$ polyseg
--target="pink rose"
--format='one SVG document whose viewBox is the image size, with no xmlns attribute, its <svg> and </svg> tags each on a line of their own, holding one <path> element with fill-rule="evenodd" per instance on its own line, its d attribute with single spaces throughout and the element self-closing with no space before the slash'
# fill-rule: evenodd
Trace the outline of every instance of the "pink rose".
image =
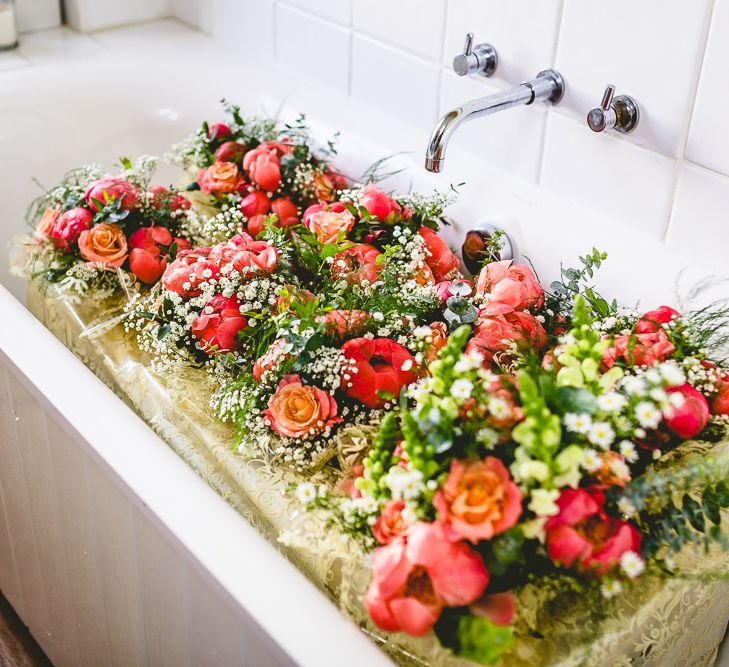
<svg viewBox="0 0 729 667">
<path fill-rule="evenodd" d="M 266 147 L 262 144 L 244 155 L 243 166 L 252 182 L 256 184 L 262 189 L 269 192 L 274 192 L 279 186 L 281 177 L 280 168 L 280 160 L 275 149 Z"/>
<path fill-rule="evenodd" d="M 222 143 L 215 152 L 215 162 L 232 162 L 236 163 L 240 162 L 247 149 L 245 145 L 235 141 L 227 141 Z"/>
<path fill-rule="evenodd" d="M 208 129 L 208 139 L 212 141 L 219 141 L 230 135 L 232 132 L 230 128 L 227 124 L 221 123 L 215 123 L 217 124 L 210 125 Z"/>
<path fill-rule="evenodd" d="M 271 204 L 271 209 L 278 219 L 278 227 L 288 227 L 298 224 L 298 210 L 295 204 L 288 198 L 280 198 L 272 200 Z"/>
<path fill-rule="evenodd" d="M 361 193 L 359 202 L 368 212 L 372 216 L 378 218 L 381 222 L 392 223 L 402 215 L 402 207 L 391 197 L 384 192 L 380 190 L 374 185 L 370 184 L 365 187 Z"/>
<path fill-rule="evenodd" d="M 245 182 L 236 164 L 231 162 L 217 162 L 206 169 L 201 169 L 198 174 L 198 184 L 203 192 L 217 196 L 237 191 L 245 186 Z"/>
<path fill-rule="evenodd" d="M 237 271 L 250 276 L 256 273 L 273 273 L 278 263 L 278 254 L 276 249 L 267 242 L 254 240 L 248 233 L 243 232 L 231 238 L 228 242 L 218 244 L 211 249 L 209 257 L 211 261 L 216 262 L 220 268 L 230 265 Z"/>
<path fill-rule="evenodd" d="M 354 226 L 355 216 L 340 203 L 334 204 L 318 204 L 308 207 L 304 214 L 304 225 L 316 236 L 320 243 L 325 244 L 335 243 L 341 231 L 345 237 Z"/>
<path fill-rule="evenodd" d="M 679 406 L 673 406 L 671 416 L 666 418 L 666 425 L 669 430 L 684 440 L 693 438 L 706 428 L 710 417 L 710 412 L 707 400 L 699 391 L 687 384 L 672 387 L 667 390 L 668 395 L 678 394 L 684 399 Z"/>
<path fill-rule="evenodd" d="M 482 595 L 489 582 L 489 575 L 480 556 L 463 542 L 452 542 L 446 535 L 441 524 L 418 523 L 407 537 L 400 537 L 375 550 L 373 557 L 373 577 L 365 597 L 365 605 L 374 623 L 383 630 L 392 632 L 401 631 L 413 636 L 422 636 L 429 631 L 440 616 L 442 608 L 468 605 Z"/>
<path fill-rule="evenodd" d="M 109 223 L 101 223 L 82 232 L 78 239 L 78 246 L 81 257 L 87 261 L 117 267 L 121 267 L 127 257 L 128 247 L 127 240 L 122 230 L 116 225 Z"/>
<path fill-rule="evenodd" d="M 662 329 L 661 325 L 667 323 L 676 318 L 680 317 L 680 313 L 672 308 L 664 305 L 655 310 L 646 312 L 635 325 L 635 331 L 640 334 L 655 333 Z"/>
<path fill-rule="evenodd" d="M 92 211 L 97 212 L 103 208 L 107 203 L 121 199 L 121 205 L 124 210 L 130 210 L 136 206 L 138 201 L 138 192 L 135 186 L 121 177 L 114 177 L 106 175 L 101 179 L 93 182 L 88 186 L 85 192 L 85 198 L 87 205 Z"/>
<path fill-rule="evenodd" d="M 352 284 L 360 284 L 366 280 L 370 283 L 375 283 L 382 266 L 377 264 L 377 258 L 381 253 L 373 246 L 366 244 L 355 244 L 335 254 L 331 270 L 334 277 L 338 279 L 343 279 Z M 340 260 L 345 266 L 339 265 Z"/>
<path fill-rule="evenodd" d="M 303 384 L 299 375 L 289 375 L 281 380 L 274 395 L 270 398 L 267 409 L 262 412 L 269 421 L 272 429 L 281 435 L 292 438 L 308 438 L 327 430 L 333 425 L 342 421 L 337 415 L 337 403 L 330 394 L 316 387 Z"/>
<path fill-rule="evenodd" d="M 265 215 L 270 211 L 271 201 L 267 194 L 259 190 L 257 190 L 244 197 L 240 203 L 240 209 L 247 218 L 251 218 L 258 215 Z"/>
<path fill-rule="evenodd" d="M 514 526 L 522 512 L 521 502 L 523 497 L 501 461 L 493 457 L 488 457 L 482 461 L 477 459 L 463 461 L 452 459 L 449 475 L 442 488 L 438 490 L 433 499 L 433 504 L 438 512 L 439 519 L 448 525 L 458 535 L 476 544 L 481 540 L 488 540 Z"/>
<path fill-rule="evenodd" d="M 405 503 L 400 500 L 391 500 L 381 511 L 372 529 L 375 538 L 379 544 L 384 545 L 388 544 L 397 538 L 407 535 L 410 531 L 412 527 L 408 519 L 402 514 L 406 507 Z"/>
<path fill-rule="evenodd" d="M 639 366 L 651 366 L 658 362 L 663 361 L 675 351 L 675 347 L 671 342 L 663 329 L 660 329 L 654 333 L 650 333 L 616 336 L 613 341 L 613 346 L 605 350 L 602 359 L 604 365 L 608 368 L 613 367 L 618 359 L 622 359 L 628 367 Z"/>
<path fill-rule="evenodd" d="M 500 315 L 514 311 L 535 308 L 539 308 L 543 305 L 544 295 L 543 289 L 530 268 L 523 265 L 514 265 L 511 260 L 490 263 L 484 266 L 479 275 L 475 291 L 488 294 L 488 302 L 484 309 L 484 315 Z"/>
<path fill-rule="evenodd" d="M 50 237 L 53 229 L 60 215 L 60 207 L 49 208 L 51 207 L 45 209 L 35 228 L 35 234 L 37 238 L 45 238 Z"/>
<path fill-rule="evenodd" d="M 240 342 L 237 338 L 237 334 L 247 326 L 247 320 L 240 312 L 240 303 L 236 296 L 225 297 L 221 295 L 216 295 L 208 302 L 199 316 L 193 323 L 191 329 L 192 335 L 200 341 L 200 346 L 206 353 L 211 355 L 220 352 L 228 353 L 240 348 Z"/>
<path fill-rule="evenodd" d="M 602 491 L 598 487 L 571 489 L 564 489 L 557 501 L 559 512 L 545 523 L 546 545 L 549 557 L 555 562 L 565 567 L 575 567 L 584 571 L 593 571 L 602 576 L 618 565 L 622 555 L 628 551 L 639 552 L 641 539 L 640 534 L 631 524 L 607 515 L 604 510 L 605 497 Z"/>
<path fill-rule="evenodd" d="M 65 251 L 69 250 L 71 246 L 77 242 L 82 232 L 91 228 L 93 218 L 93 214 L 86 209 L 78 207 L 68 210 L 57 217 L 50 231 L 50 236 L 55 246 Z"/>
<path fill-rule="evenodd" d="M 200 294 L 200 283 L 212 279 L 217 279 L 220 274 L 220 268 L 216 262 L 209 259 L 210 248 L 199 248 L 192 250 L 187 250 L 179 252 L 175 261 L 168 265 L 164 272 L 162 279 L 163 286 L 168 290 L 176 293 L 185 298 L 191 298 Z"/>
<path fill-rule="evenodd" d="M 426 262 L 431 269 L 436 282 L 439 282 L 450 277 L 457 273 L 460 262 L 458 258 L 450 249 L 443 239 L 434 231 L 426 227 L 421 227 L 418 231 L 419 235 L 424 239 L 426 248 L 428 252 Z"/>
</svg>

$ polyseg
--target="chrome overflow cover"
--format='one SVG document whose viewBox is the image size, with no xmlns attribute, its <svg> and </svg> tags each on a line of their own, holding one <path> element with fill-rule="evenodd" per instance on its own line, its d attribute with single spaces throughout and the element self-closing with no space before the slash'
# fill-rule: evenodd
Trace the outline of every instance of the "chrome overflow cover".
<svg viewBox="0 0 729 667">
<path fill-rule="evenodd" d="M 516 256 L 516 247 L 514 242 L 505 230 L 491 223 L 482 223 L 467 232 L 461 248 L 461 253 L 464 265 L 469 272 L 474 275 L 479 273 L 485 262 L 492 261 L 513 260 Z"/>
</svg>

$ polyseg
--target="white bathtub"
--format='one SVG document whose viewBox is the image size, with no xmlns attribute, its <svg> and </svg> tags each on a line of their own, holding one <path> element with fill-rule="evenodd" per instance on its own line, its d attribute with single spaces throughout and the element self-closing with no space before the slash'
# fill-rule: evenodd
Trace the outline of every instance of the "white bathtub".
<svg viewBox="0 0 729 667">
<path fill-rule="evenodd" d="M 375 667 L 390 661 L 193 472 L 21 306 L 25 284 L 8 276 L 5 252 L 0 254 L 0 279 L 11 291 L 0 288 L 0 587 L 56 666 L 211 665 L 343 665 Z M 287 100 L 288 107 L 311 111 L 322 125 L 346 130 L 339 163 L 356 176 L 374 157 L 399 150 L 414 150 L 412 160 L 419 165 L 426 137 L 335 97 L 332 93 L 246 66 L 238 55 L 172 23 L 96 36 L 100 43 L 64 49 L 74 57 L 0 72 L 0 241 L 3 246 L 22 229 L 23 208 L 38 193 L 30 177 L 52 185 L 69 167 L 94 160 L 109 167 L 117 156 L 162 152 L 203 119 L 217 116 L 219 97 L 240 101 L 246 110 L 275 109 L 276 101 Z M 452 213 L 461 223 L 450 232 L 455 243 L 467 227 L 486 218 L 506 226 L 546 279 L 554 277 L 561 258 L 570 259 L 595 244 L 614 254 L 602 281 L 612 295 L 634 298 L 636 292 L 650 304 L 670 298 L 674 274 L 686 265 L 694 278 L 707 274 L 704 269 L 652 242 L 625 244 L 613 226 L 589 239 L 580 229 L 589 214 L 496 172 L 473 174 L 467 158 L 452 148 L 448 173 L 439 179 L 415 170 L 414 185 L 420 189 L 468 178 L 472 184 Z M 165 171 L 160 181 L 176 179 L 172 170 Z M 411 177 L 398 177 L 401 187 Z"/>
</svg>

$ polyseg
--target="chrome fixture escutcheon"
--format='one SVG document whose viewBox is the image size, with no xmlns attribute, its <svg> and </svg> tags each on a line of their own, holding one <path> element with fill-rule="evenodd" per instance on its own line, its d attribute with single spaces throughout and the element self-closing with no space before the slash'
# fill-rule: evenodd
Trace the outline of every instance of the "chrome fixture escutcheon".
<svg viewBox="0 0 729 667">
<path fill-rule="evenodd" d="M 478 274 L 486 261 L 514 260 L 516 256 L 516 246 L 513 240 L 504 229 L 491 223 L 482 223 L 467 232 L 461 248 L 461 253 L 464 265 L 472 275 Z"/>
<path fill-rule="evenodd" d="M 638 124 L 640 116 L 639 106 L 633 97 L 625 95 L 614 97 L 615 85 L 607 84 L 600 105 L 590 110 L 587 115 L 587 125 L 595 132 L 601 132 L 611 129 L 624 134 L 632 132 Z"/>
<path fill-rule="evenodd" d="M 496 50 L 491 44 L 485 43 L 474 44 L 474 32 L 469 32 L 466 36 L 463 52 L 455 57 L 453 61 L 453 70 L 460 76 L 464 76 L 472 74 L 478 74 L 484 77 L 491 77 L 495 71 L 498 64 L 498 56 Z"/>
</svg>

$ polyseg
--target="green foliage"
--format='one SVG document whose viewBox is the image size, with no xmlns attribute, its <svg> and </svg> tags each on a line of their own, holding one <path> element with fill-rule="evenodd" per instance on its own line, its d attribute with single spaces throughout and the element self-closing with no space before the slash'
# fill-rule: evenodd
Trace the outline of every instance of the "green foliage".
<svg viewBox="0 0 729 667">
<path fill-rule="evenodd" d="M 459 620 L 457 632 L 459 647 L 457 653 L 461 656 L 481 664 L 492 664 L 496 662 L 504 651 L 510 647 L 513 641 L 513 628 L 509 626 L 498 626 L 483 617 L 463 615 Z"/>
</svg>

